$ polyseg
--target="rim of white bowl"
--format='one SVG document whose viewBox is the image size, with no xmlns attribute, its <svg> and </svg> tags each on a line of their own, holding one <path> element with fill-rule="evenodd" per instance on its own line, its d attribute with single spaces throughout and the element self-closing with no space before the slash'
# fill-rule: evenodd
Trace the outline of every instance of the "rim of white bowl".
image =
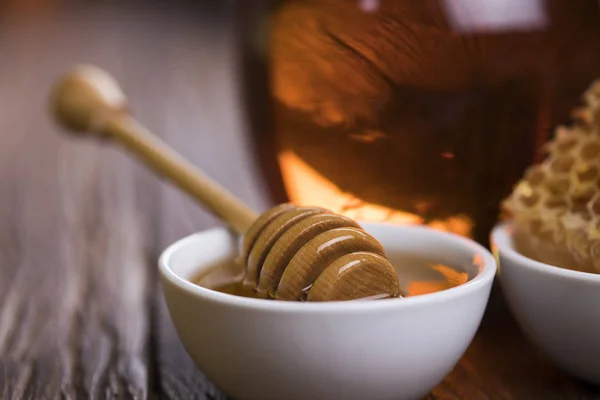
<svg viewBox="0 0 600 400">
<path fill-rule="evenodd" d="M 512 222 L 506 221 L 497 224 L 493 229 L 491 235 L 492 246 L 496 246 L 499 252 L 513 261 L 517 264 L 529 268 L 542 272 L 575 280 L 581 280 L 589 282 L 594 281 L 600 283 L 600 274 L 571 270 L 538 261 L 528 257 L 520 253 L 514 248 L 514 244 L 510 231 L 513 227 Z M 502 266 L 498 267 L 502 270 Z"/>
<path fill-rule="evenodd" d="M 164 278 L 181 289 L 189 293 L 220 304 L 235 307 L 274 312 L 313 313 L 346 312 L 352 313 L 381 311 L 439 303 L 463 296 L 480 289 L 493 281 L 497 267 L 495 258 L 489 250 L 472 240 L 456 234 L 434 230 L 426 226 L 414 225 L 394 225 L 403 230 L 426 230 L 429 235 L 446 238 L 460 246 L 482 256 L 483 260 L 482 268 L 477 275 L 465 283 L 454 287 L 437 292 L 398 299 L 386 299 L 375 301 L 362 301 L 358 300 L 348 301 L 306 302 L 278 301 L 250 298 L 223 293 L 199 286 L 177 275 L 169 266 L 172 255 L 184 247 L 196 241 L 201 235 L 219 231 L 230 231 L 226 228 L 221 227 L 204 230 L 185 237 L 173 243 L 163 251 L 159 259 L 159 269 Z M 359 221 L 364 228 L 377 225 L 393 225 L 388 223 Z"/>
</svg>

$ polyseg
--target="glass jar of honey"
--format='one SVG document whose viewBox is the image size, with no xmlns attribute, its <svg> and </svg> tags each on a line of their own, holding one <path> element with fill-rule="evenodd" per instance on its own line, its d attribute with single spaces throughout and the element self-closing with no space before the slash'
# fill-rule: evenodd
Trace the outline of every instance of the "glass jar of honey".
<svg viewBox="0 0 600 400">
<path fill-rule="evenodd" d="M 486 245 L 489 232 L 499 217 L 499 205 L 526 167 L 543 156 L 542 145 L 553 135 L 555 125 L 570 122 L 570 111 L 580 104 L 580 95 L 600 73 L 600 6 L 597 0 L 294 0 L 272 1 L 248 0 L 237 3 L 237 21 L 243 101 L 259 163 L 269 183 L 274 201 L 323 206 L 356 219 L 422 224 L 472 237 Z"/>
</svg>

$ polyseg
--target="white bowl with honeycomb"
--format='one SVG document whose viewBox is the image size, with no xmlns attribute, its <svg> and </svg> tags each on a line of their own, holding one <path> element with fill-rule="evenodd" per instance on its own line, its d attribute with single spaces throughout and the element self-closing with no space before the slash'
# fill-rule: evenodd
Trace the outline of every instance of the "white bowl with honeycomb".
<svg viewBox="0 0 600 400">
<path fill-rule="evenodd" d="M 492 246 L 499 263 L 498 277 L 510 310 L 526 335 L 560 368 L 579 378 L 600 385 L 600 80 L 593 83 L 583 96 L 584 106 L 574 113 L 574 125 L 557 127 L 554 139 L 546 146 L 547 156 L 541 163 L 531 166 L 503 205 L 508 220 L 496 226 L 491 236 Z"/>
</svg>

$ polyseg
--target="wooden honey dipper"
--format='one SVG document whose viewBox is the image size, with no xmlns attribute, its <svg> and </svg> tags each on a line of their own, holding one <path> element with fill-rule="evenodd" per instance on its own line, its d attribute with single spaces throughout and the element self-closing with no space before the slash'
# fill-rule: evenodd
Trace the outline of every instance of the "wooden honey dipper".
<svg viewBox="0 0 600 400">
<path fill-rule="evenodd" d="M 399 282 L 395 270 L 386 258 L 383 247 L 354 221 L 319 207 L 300 207 L 289 204 L 275 206 L 259 216 L 254 211 L 200 171 L 146 129 L 128 113 L 126 99 L 118 84 L 108 73 L 94 66 L 80 66 L 59 80 L 52 93 L 51 102 L 52 112 L 61 125 L 73 133 L 90 134 L 115 140 L 140 158 L 157 173 L 169 179 L 227 223 L 243 237 L 241 259 L 245 264 L 244 284 L 252 286 L 260 295 L 278 300 L 299 301 L 327 301 L 400 296 Z"/>
</svg>

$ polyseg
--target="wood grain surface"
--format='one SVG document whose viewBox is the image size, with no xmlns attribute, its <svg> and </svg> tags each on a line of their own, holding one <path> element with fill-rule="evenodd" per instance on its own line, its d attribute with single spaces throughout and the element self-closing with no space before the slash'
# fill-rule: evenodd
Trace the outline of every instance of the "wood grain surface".
<svg viewBox="0 0 600 400">
<path fill-rule="evenodd" d="M 202 17 L 211 10 L 179 3 L 144 7 L 140 4 L 92 6 L 79 3 L 41 4 L 0 15 L 0 51 L 4 56 L 0 58 L 0 235 L 0 398 L 145 398 L 161 393 L 171 398 L 219 398 L 218 392 L 198 373 L 176 337 L 165 308 L 156 279 L 156 257 L 163 248 L 177 238 L 218 223 L 184 195 L 162 183 L 117 147 L 63 136 L 46 114 L 47 91 L 57 76 L 76 63 L 91 62 L 107 69 L 122 83 L 136 115 L 182 153 L 259 210 L 262 204 L 235 120 L 236 106 L 228 80 L 226 36 L 214 31 L 209 18 Z"/>
<path fill-rule="evenodd" d="M 55 78 L 74 63 L 91 62 L 109 70 L 123 84 L 135 115 L 180 152 L 261 212 L 269 205 L 264 184 L 255 172 L 237 103 L 226 1 L 218 11 L 202 2 L 81 2 L 6 0 L 0 9 L 0 399 L 160 398 L 175 399 L 225 399 L 224 395 L 197 370 L 179 341 L 170 320 L 157 282 L 156 257 L 165 246 L 186 234 L 221 224 L 180 192 L 158 180 L 118 148 L 64 136 L 46 115 L 46 94 Z M 463 359 L 446 380 L 429 395 L 428 399 L 600 399 L 600 390 L 574 380 L 548 364 L 524 338 L 507 313 L 497 289 L 480 331 Z"/>
</svg>

